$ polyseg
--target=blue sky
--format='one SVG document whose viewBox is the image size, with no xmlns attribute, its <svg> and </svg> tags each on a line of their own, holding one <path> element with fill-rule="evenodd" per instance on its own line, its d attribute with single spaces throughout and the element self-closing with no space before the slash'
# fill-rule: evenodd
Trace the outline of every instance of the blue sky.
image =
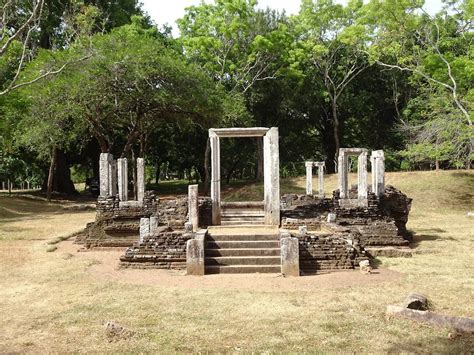
<svg viewBox="0 0 474 355">
<path fill-rule="evenodd" d="M 141 0 L 144 9 L 159 26 L 167 24 L 173 27 L 173 35 L 179 35 L 175 21 L 184 15 L 184 9 L 189 6 L 199 4 L 202 0 Z M 269 7 L 274 9 L 285 10 L 287 14 L 293 14 L 298 12 L 299 8 L 300 0 L 258 0 L 258 7 L 263 8 Z M 441 9 L 441 0 L 425 0 L 425 9 L 430 13 L 434 13 Z M 337 2 L 343 3 L 347 3 L 347 0 L 337 0 Z"/>
</svg>

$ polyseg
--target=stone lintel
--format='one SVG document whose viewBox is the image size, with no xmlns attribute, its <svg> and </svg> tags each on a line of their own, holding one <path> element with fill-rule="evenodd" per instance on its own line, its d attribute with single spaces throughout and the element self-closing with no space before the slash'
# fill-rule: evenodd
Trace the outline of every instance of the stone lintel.
<svg viewBox="0 0 474 355">
<path fill-rule="evenodd" d="M 263 127 L 252 127 L 250 128 L 213 128 L 209 129 L 209 135 L 211 136 L 215 135 L 219 137 L 263 137 L 269 130 L 269 128 Z"/>
<path fill-rule="evenodd" d="M 371 157 L 378 158 L 384 158 L 384 151 L 382 150 L 376 150 L 371 152 Z"/>
<path fill-rule="evenodd" d="M 359 155 L 363 153 L 367 153 L 369 151 L 365 148 L 340 148 L 339 151 L 339 155 L 340 155 L 350 156 Z"/>
<path fill-rule="evenodd" d="M 305 163 L 305 167 L 308 168 L 312 168 L 314 166 L 314 162 L 310 161 L 306 161 Z"/>
</svg>

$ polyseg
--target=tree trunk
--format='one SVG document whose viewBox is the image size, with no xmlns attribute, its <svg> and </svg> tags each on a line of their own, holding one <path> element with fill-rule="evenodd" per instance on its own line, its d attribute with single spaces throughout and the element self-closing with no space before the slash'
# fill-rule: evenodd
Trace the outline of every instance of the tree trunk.
<svg viewBox="0 0 474 355">
<path fill-rule="evenodd" d="M 204 158 L 204 182 L 203 180 L 204 186 L 204 192 L 207 196 L 208 192 L 209 194 L 210 182 L 210 140 L 209 137 L 207 140 Z"/>
<path fill-rule="evenodd" d="M 157 184 L 159 183 L 160 171 L 160 163 L 158 162 L 156 163 L 155 174 L 155 183 Z"/>
<path fill-rule="evenodd" d="M 257 160 L 256 175 L 255 177 L 256 181 L 262 181 L 264 177 L 264 163 L 263 142 L 263 138 L 259 137 L 256 139 L 257 145 L 256 143 L 257 149 Z"/>
<path fill-rule="evenodd" d="M 333 128 L 333 134 L 335 149 L 334 162 L 333 160 L 332 165 L 334 165 L 334 171 L 338 170 L 337 169 L 337 160 L 339 152 L 340 146 L 340 137 L 339 120 L 337 114 L 337 104 L 335 100 L 333 100 L 332 103 Z"/>
<path fill-rule="evenodd" d="M 52 151 L 50 164 L 48 177 L 47 184 L 47 191 L 46 189 L 47 195 L 47 201 L 51 201 L 52 192 L 53 190 L 54 170 L 56 165 L 57 155 L 57 149 L 53 147 Z"/>
</svg>

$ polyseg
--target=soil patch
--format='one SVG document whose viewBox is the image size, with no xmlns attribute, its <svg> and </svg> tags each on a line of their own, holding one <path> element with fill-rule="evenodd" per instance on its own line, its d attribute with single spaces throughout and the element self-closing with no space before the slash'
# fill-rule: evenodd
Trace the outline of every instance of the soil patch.
<svg viewBox="0 0 474 355">
<path fill-rule="evenodd" d="M 56 253 L 70 254 L 74 257 L 94 261 L 88 269 L 95 277 L 123 283 L 167 287 L 202 289 L 203 288 L 267 291 L 287 292 L 296 291 L 310 291 L 345 287 L 349 288 L 379 284 L 383 282 L 394 282 L 402 279 L 403 274 L 392 270 L 381 268 L 377 269 L 371 274 L 366 274 L 356 270 L 322 273 L 294 278 L 285 278 L 278 274 L 223 274 L 199 276 L 186 276 L 184 271 L 156 269 L 119 269 L 119 258 L 123 253 L 122 249 L 106 250 L 78 251 L 81 247 L 70 241 L 64 241 L 59 244 Z"/>
</svg>

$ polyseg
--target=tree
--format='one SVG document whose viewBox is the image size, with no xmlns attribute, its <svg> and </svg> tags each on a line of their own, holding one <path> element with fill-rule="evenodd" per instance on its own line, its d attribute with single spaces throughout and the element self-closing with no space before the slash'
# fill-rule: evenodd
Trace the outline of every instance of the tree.
<svg viewBox="0 0 474 355">
<path fill-rule="evenodd" d="M 472 89 L 474 64 L 472 60 L 471 45 L 473 37 L 472 26 L 472 14 L 469 9 L 468 2 L 447 2 L 444 9 L 433 17 L 423 10 L 423 2 L 411 2 L 389 1 L 381 2 L 374 0 L 365 7 L 365 15 L 362 21 L 371 37 L 373 42 L 369 50 L 371 60 L 386 68 L 402 71 L 410 73 L 412 82 L 419 82 L 423 87 L 427 84 L 438 87 L 449 92 L 452 104 L 457 108 L 459 117 L 455 120 L 460 124 L 468 127 L 455 137 L 450 132 L 450 125 L 440 125 L 437 119 L 430 124 L 422 125 L 429 130 L 423 136 L 430 136 L 432 128 L 436 126 L 438 130 L 446 126 L 446 134 L 440 135 L 457 140 L 456 146 L 464 153 L 464 161 L 467 167 L 473 159 L 474 140 L 472 119 L 468 107 Z M 438 98 L 428 99 L 433 103 L 441 97 L 448 98 L 435 89 L 430 91 Z M 440 116 L 425 116 L 426 121 Z M 453 112 L 449 116 L 454 119 Z M 426 90 L 422 95 L 426 97 Z"/>
<path fill-rule="evenodd" d="M 357 1 L 351 2 L 347 8 L 330 0 L 318 0 L 314 2 L 310 0 L 303 0 L 299 15 L 295 18 L 297 38 L 296 48 L 293 52 L 294 61 L 299 64 L 305 61 L 312 63 L 323 79 L 325 89 L 323 94 L 330 103 L 333 129 L 334 149 L 333 155 L 327 157 L 332 166 L 335 167 L 338 152 L 341 145 L 341 124 L 339 114 L 339 101 L 350 83 L 368 67 L 368 63 L 361 50 L 365 45 L 364 38 L 361 34 L 361 28 L 355 24 L 362 3 Z"/>
</svg>

